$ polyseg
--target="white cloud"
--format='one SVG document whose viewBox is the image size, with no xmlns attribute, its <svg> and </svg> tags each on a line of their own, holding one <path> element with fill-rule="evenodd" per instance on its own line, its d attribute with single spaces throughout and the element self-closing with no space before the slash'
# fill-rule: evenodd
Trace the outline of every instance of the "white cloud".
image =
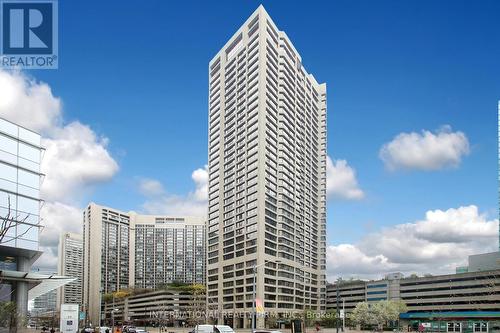
<svg viewBox="0 0 500 333">
<path fill-rule="evenodd" d="M 208 182 L 209 178 L 208 171 L 208 165 L 205 165 L 204 168 L 199 168 L 195 170 L 192 174 L 192 178 L 195 183 L 196 187 L 196 189 L 194 193 L 194 197 L 198 200 L 200 201 L 204 201 L 208 200 Z"/>
<path fill-rule="evenodd" d="M 412 273 L 451 273 L 456 267 L 466 263 L 468 255 L 496 250 L 498 233 L 498 220 L 488 220 L 484 214 L 480 214 L 476 206 L 471 205 L 463 207 L 440 210 L 428 211 L 425 215 L 425 219 L 411 223 L 401 224 L 390 227 L 368 234 L 355 244 L 330 245 L 327 250 L 328 275 L 331 282 L 338 276 L 347 277 L 352 276 L 364 278 L 377 278 L 379 274 L 400 271 L 407 274 Z"/>
<path fill-rule="evenodd" d="M 60 233 L 67 232 L 82 233 L 82 215 L 83 210 L 77 207 L 71 205 L 67 205 L 59 202 L 45 202 L 41 210 L 41 214 L 43 218 L 42 224 L 45 226 L 42 232 L 44 236 L 40 240 L 40 245 L 46 247 L 56 247 L 58 244 Z"/>
<path fill-rule="evenodd" d="M 365 194 L 359 187 L 355 170 L 349 166 L 346 160 L 332 160 L 328 155 L 327 160 L 327 193 L 328 197 L 332 198 L 352 200 L 358 200 L 364 198 Z"/>
<path fill-rule="evenodd" d="M 376 274 L 381 271 L 386 271 L 391 269 L 395 266 L 389 263 L 387 258 L 383 255 L 368 256 L 355 246 L 351 244 L 341 244 L 337 246 L 328 246 L 327 251 L 328 271 L 334 274 L 341 271 L 346 272 L 352 272 L 356 274 L 360 274 L 367 275 Z"/>
<path fill-rule="evenodd" d="M 45 202 L 41 210 L 41 215 L 43 218 L 42 223 L 44 227 L 41 234 L 40 241 L 40 250 L 44 252 L 42 256 L 38 260 L 34 266 L 43 271 L 55 271 L 57 264 L 58 248 L 59 238 L 62 232 L 67 232 L 82 233 L 82 209 L 71 205 L 66 205 L 59 202 Z"/>
<path fill-rule="evenodd" d="M 450 126 L 443 126 L 434 133 L 424 130 L 420 133 L 400 133 L 390 142 L 383 145 L 379 152 L 379 156 L 389 170 L 405 169 L 430 170 L 437 170 L 450 167 L 456 167 L 461 163 L 462 157 L 468 155 L 470 151 L 469 142 L 465 134 L 459 131 L 453 133 Z"/>
<path fill-rule="evenodd" d="M 46 175 L 42 188 L 42 197 L 46 200 L 54 201 L 71 202 L 81 197 L 83 193 L 92 185 L 110 180 L 118 170 L 118 165 L 106 149 L 108 139 L 97 136 L 89 127 L 78 122 L 74 122 L 55 131 L 53 138 L 43 139 L 42 145 L 47 149 L 42 162 L 42 170 Z"/>
<path fill-rule="evenodd" d="M 158 180 L 150 179 L 141 179 L 138 186 L 139 192 L 146 196 L 146 200 L 142 206 L 145 212 L 151 214 L 181 215 L 206 217 L 208 208 L 207 204 L 208 196 L 208 166 L 205 165 L 204 168 L 199 168 L 193 171 L 191 177 L 195 185 L 195 189 L 186 195 L 180 195 L 168 193 L 163 186 Z"/>
<path fill-rule="evenodd" d="M 142 178 L 139 182 L 138 188 L 140 193 L 145 196 L 148 197 L 154 197 L 162 195 L 165 191 L 162 184 L 158 180 L 147 178 Z"/>
<path fill-rule="evenodd" d="M 64 124 L 61 99 L 54 96 L 49 85 L 38 81 L 22 72 L 0 70 L 0 116 L 11 121 L 40 133 L 43 137 L 42 144 L 46 149 L 42 162 L 41 169 L 45 176 L 41 189 L 42 198 L 46 201 L 41 213 L 45 227 L 40 235 L 40 247 L 46 252 L 38 261 L 36 265 L 55 269 L 58 238 L 61 231 L 78 231 L 82 223 L 80 201 L 89 190 L 96 184 L 110 180 L 118 172 L 118 165 L 107 149 L 108 139 L 98 135 L 88 126 L 77 121 L 68 124 Z"/>
<path fill-rule="evenodd" d="M 51 132 L 54 128 L 58 128 L 62 124 L 61 113 L 61 102 L 59 98 L 54 97 L 49 86 L 43 82 L 38 82 L 21 72 L 0 70 L 0 115 L 5 118 L 18 124 L 21 124 L 35 131 L 44 133 Z"/>
</svg>

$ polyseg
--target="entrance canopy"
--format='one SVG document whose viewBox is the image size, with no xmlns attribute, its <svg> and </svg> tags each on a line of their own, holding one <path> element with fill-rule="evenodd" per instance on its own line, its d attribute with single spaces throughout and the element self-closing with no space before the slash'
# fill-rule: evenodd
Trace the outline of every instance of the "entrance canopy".
<svg viewBox="0 0 500 333">
<path fill-rule="evenodd" d="M 4 270 L 0 272 L 0 280 L 9 281 L 17 281 L 28 282 L 30 288 L 28 294 L 28 300 L 32 300 L 37 297 L 45 294 L 51 291 L 67 284 L 71 282 L 76 280 L 76 278 L 69 277 L 56 275 L 49 275 L 30 272 L 24 272 Z"/>
<path fill-rule="evenodd" d="M 441 312 L 424 312 L 402 313 L 400 315 L 400 319 L 434 319 L 453 318 L 457 318 L 461 319 L 466 318 L 500 318 L 500 311 L 450 311 L 448 312 L 445 311 Z"/>
</svg>

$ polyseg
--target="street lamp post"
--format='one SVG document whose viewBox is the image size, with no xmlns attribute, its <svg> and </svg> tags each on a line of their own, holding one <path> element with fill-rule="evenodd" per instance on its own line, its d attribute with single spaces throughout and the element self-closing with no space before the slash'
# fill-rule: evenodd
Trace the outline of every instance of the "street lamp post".
<svg viewBox="0 0 500 333">
<path fill-rule="evenodd" d="M 119 311 L 119 309 L 114 309 L 116 308 L 112 309 L 111 313 L 112 325 L 112 333 L 116 332 L 115 331 L 115 323 L 114 316 L 115 312 Z"/>
<path fill-rule="evenodd" d="M 256 278 L 257 268 L 270 262 L 275 263 L 277 264 L 281 262 L 280 260 L 276 260 L 274 261 L 266 261 L 263 263 L 259 265 L 253 265 L 253 291 L 252 312 L 252 333 L 254 333 L 256 328 Z"/>
<path fill-rule="evenodd" d="M 340 295 L 339 284 L 339 280 L 337 280 L 336 291 L 336 318 L 336 333 L 339 333 L 339 320 L 340 314 L 339 301 Z"/>
<path fill-rule="evenodd" d="M 346 317 L 345 308 L 345 300 L 343 297 L 342 301 L 343 305 L 343 317 L 342 315 L 343 325 L 342 332 L 345 332 L 345 315 Z"/>
</svg>

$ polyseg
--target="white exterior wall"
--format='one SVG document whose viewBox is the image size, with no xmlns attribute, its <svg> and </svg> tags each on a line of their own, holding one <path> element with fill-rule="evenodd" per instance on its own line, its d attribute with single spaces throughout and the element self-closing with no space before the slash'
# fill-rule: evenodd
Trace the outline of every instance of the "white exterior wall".
<svg viewBox="0 0 500 333">
<path fill-rule="evenodd" d="M 208 288 L 207 303 L 209 309 L 232 312 L 252 312 L 252 268 L 254 264 L 260 265 L 257 275 L 257 298 L 263 300 L 266 311 L 280 313 L 306 310 L 325 311 L 326 193 L 326 85 L 317 83 L 313 76 L 304 71 L 301 59 L 284 32 L 280 32 L 261 5 L 226 44 L 209 64 L 209 205 L 207 231 Z M 241 322 L 232 323 L 235 327 L 248 326 L 249 318 Z"/>
</svg>

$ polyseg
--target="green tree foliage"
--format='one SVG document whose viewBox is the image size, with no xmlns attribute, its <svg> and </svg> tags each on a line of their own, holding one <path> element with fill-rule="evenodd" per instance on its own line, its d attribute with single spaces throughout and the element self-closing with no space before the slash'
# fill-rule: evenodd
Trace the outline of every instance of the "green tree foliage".
<svg viewBox="0 0 500 333">
<path fill-rule="evenodd" d="M 0 302 L 0 327 L 8 328 L 9 327 L 13 327 L 15 324 L 15 320 L 17 312 L 15 302 L 8 301 L 10 302 Z"/>
<path fill-rule="evenodd" d="M 380 328 L 389 323 L 398 321 L 401 313 L 407 312 L 406 304 L 402 301 L 394 301 L 380 301 L 376 303 L 369 304 L 365 302 L 358 303 L 356 307 L 351 314 L 350 318 L 355 325 L 368 326 Z"/>
<path fill-rule="evenodd" d="M 328 328 L 332 328 L 336 327 L 337 318 L 335 310 L 330 310 L 326 312 L 322 318 L 321 323 L 320 321 L 321 326 Z"/>
</svg>

